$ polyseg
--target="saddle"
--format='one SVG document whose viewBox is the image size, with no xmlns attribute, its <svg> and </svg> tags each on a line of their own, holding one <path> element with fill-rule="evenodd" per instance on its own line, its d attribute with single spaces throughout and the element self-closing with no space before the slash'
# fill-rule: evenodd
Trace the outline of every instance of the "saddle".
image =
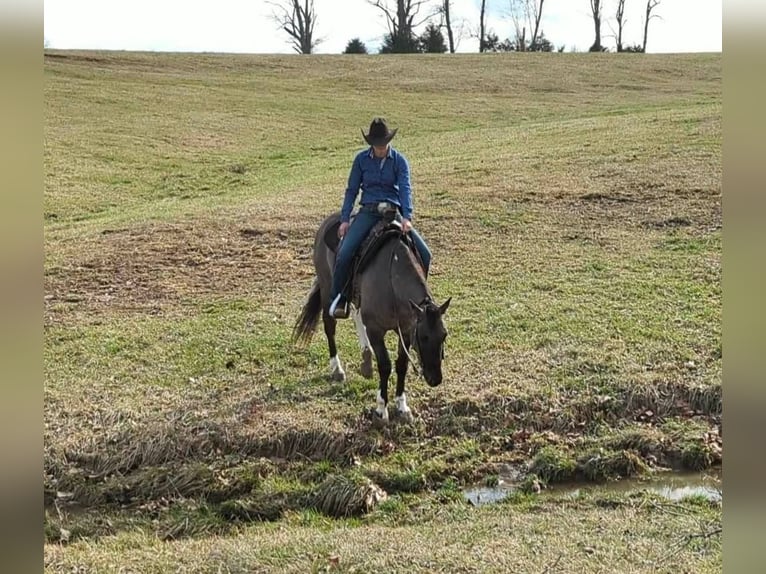
<svg viewBox="0 0 766 574">
<path fill-rule="evenodd" d="M 384 213 L 384 217 L 370 231 L 360 246 L 352 261 L 348 280 L 343 290 L 343 294 L 347 301 L 352 302 L 358 306 L 359 302 L 359 294 L 357 286 L 357 277 L 370 263 L 383 246 L 392 238 L 401 238 L 410 249 L 419 264 L 423 265 L 421 257 L 410 236 L 402 233 L 401 223 L 395 219 L 396 210 L 391 213 Z M 338 237 L 338 229 L 340 225 L 339 221 L 326 230 L 323 242 L 335 253 L 341 240 Z"/>
</svg>

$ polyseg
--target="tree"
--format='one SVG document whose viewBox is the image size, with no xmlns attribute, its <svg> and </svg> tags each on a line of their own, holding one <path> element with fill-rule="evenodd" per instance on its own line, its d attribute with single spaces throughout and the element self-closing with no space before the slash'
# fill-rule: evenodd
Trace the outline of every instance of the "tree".
<svg viewBox="0 0 766 574">
<path fill-rule="evenodd" d="M 479 31 L 479 52 L 482 53 L 486 51 L 487 32 L 486 31 L 486 0 L 481 0 L 480 14 Z M 497 38 L 495 35 L 495 41 Z"/>
<path fill-rule="evenodd" d="M 541 31 L 534 46 L 522 38 L 512 37 L 500 42 L 498 36 L 490 32 L 487 36 L 486 50 L 492 52 L 550 52 L 554 51 L 554 45 L 545 37 L 543 32 Z M 558 49 L 559 52 L 563 52 L 564 46 Z M 521 44 L 522 40 L 527 43 Z"/>
<path fill-rule="evenodd" d="M 496 52 L 501 51 L 500 46 L 501 44 L 499 38 L 496 34 L 491 31 L 486 33 L 483 44 L 480 48 L 483 48 L 482 52 Z"/>
<path fill-rule="evenodd" d="M 534 43 L 530 43 L 525 47 L 525 51 L 536 52 L 553 52 L 555 48 L 553 43 L 544 36 L 544 33 L 541 29 L 537 35 Z"/>
<path fill-rule="evenodd" d="M 389 33 L 385 36 L 380 53 L 398 53 L 417 52 L 418 42 L 413 29 L 429 19 L 429 15 L 416 22 L 415 19 L 423 6 L 429 0 L 395 0 L 395 8 L 388 4 L 390 0 L 366 0 L 372 5 L 380 9 L 385 15 Z"/>
<path fill-rule="evenodd" d="M 444 27 L 446 27 L 449 45 L 449 53 L 455 53 L 455 45 L 450 10 L 451 0 L 442 0 L 442 3 L 439 9 L 439 13 L 443 16 Z"/>
<path fill-rule="evenodd" d="M 381 47 L 379 51 L 380 54 L 399 53 L 417 53 L 421 51 L 420 40 L 411 32 L 406 35 L 402 33 L 395 35 L 391 32 L 384 35 Z"/>
<path fill-rule="evenodd" d="M 592 16 L 594 21 L 595 35 L 595 39 L 593 44 L 589 49 L 590 52 L 600 52 L 605 50 L 601 43 L 601 22 L 602 0 L 589 0 Z"/>
<path fill-rule="evenodd" d="M 648 32 L 649 21 L 654 17 L 661 18 L 660 16 L 652 13 L 653 10 L 659 5 L 661 0 L 647 0 L 645 15 L 644 25 L 643 46 L 643 52 L 646 51 Z"/>
<path fill-rule="evenodd" d="M 516 46 L 520 47 L 519 51 L 523 51 L 528 48 L 532 51 L 538 51 L 537 46 L 540 35 L 540 25 L 544 3 L 544 0 L 510 0 L 510 14 L 513 21 L 516 37 L 514 42 Z M 532 30 L 532 35 L 528 42 L 526 39 L 526 29 Z"/>
<path fill-rule="evenodd" d="M 421 35 L 419 39 L 421 50 L 426 53 L 445 53 L 447 49 L 444 38 L 439 26 L 438 26 L 433 23 L 429 23 L 425 30 Z"/>
<path fill-rule="evenodd" d="M 617 0 L 616 15 L 617 31 L 616 48 L 617 52 L 623 52 L 623 46 L 622 41 L 624 26 L 627 21 L 624 15 L 625 4 L 625 0 Z"/>
<path fill-rule="evenodd" d="M 368 52 L 366 45 L 358 38 L 354 38 L 348 42 L 345 49 L 343 53 L 346 54 L 367 54 Z"/>
<path fill-rule="evenodd" d="M 287 33 L 294 50 L 300 54 L 311 54 L 313 49 L 322 41 L 314 38 L 314 29 L 316 17 L 314 6 L 314 0 L 282 0 L 278 2 L 269 2 L 276 9 L 272 16 L 282 30 Z"/>
</svg>

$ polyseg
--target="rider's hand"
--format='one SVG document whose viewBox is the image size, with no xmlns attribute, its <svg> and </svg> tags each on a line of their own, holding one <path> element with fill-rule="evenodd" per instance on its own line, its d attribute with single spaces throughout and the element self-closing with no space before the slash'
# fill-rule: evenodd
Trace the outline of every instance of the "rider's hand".
<svg viewBox="0 0 766 574">
<path fill-rule="evenodd" d="M 342 222 L 339 227 L 338 232 L 338 237 L 343 238 L 347 232 L 349 226 L 349 222 Z"/>
<path fill-rule="evenodd" d="M 412 229 L 412 225 L 410 220 L 405 218 L 403 218 L 401 222 L 402 231 L 405 233 L 409 232 Z"/>
</svg>

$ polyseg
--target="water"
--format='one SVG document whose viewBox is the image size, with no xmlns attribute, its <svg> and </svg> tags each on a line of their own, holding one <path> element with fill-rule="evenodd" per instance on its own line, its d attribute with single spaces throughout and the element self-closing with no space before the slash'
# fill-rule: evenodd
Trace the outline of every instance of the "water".
<svg viewBox="0 0 766 574">
<path fill-rule="evenodd" d="M 677 501 L 690 496 L 701 496 L 712 501 L 722 501 L 722 481 L 720 470 L 707 473 L 664 473 L 645 479 L 627 479 L 604 483 L 585 483 L 552 485 L 542 492 L 573 497 L 585 494 L 632 493 L 642 491 L 651 492 L 672 501 Z M 516 490 L 520 484 L 512 480 L 505 480 L 501 478 L 495 487 L 475 485 L 464 490 L 464 497 L 476 506 L 498 502 Z"/>
</svg>

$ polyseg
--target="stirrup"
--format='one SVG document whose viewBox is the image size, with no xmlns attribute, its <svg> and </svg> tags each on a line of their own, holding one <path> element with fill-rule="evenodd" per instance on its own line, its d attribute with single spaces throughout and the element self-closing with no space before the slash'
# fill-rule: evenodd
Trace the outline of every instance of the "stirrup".
<svg viewBox="0 0 766 574">
<path fill-rule="evenodd" d="M 329 309 L 329 315 L 337 319 L 341 319 L 348 318 L 349 314 L 349 305 L 348 301 L 344 301 L 342 307 L 340 304 L 342 298 L 343 300 L 343 294 L 339 294 L 333 301 Z"/>
</svg>

